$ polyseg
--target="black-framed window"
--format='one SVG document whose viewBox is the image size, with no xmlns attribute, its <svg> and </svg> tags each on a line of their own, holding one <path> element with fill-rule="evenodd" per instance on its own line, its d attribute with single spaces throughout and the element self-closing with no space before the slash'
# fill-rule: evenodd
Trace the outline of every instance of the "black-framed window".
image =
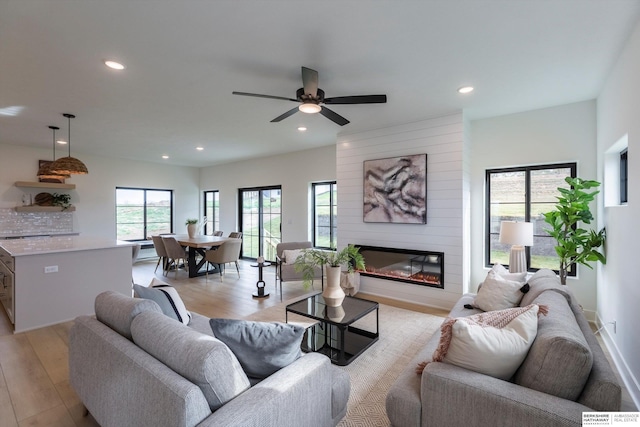
<svg viewBox="0 0 640 427">
<path fill-rule="evenodd" d="M 161 233 L 171 233 L 173 221 L 173 191 L 160 189 L 136 188 L 116 187 L 116 232 L 118 240 L 135 241 L 150 240 L 152 235 L 157 235 Z"/>
<path fill-rule="evenodd" d="M 262 187 L 244 188 L 238 190 L 239 216 L 240 231 L 243 232 L 243 243 L 241 251 L 241 257 L 249 259 L 255 259 L 259 256 L 263 256 L 268 261 L 276 261 L 276 245 L 281 242 L 282 231 L 281 224 L 282 212 L 281 208 L 282 192 L 280 185 Z"/>
<path fill-rule="evenodd" d="M 534 237 L 534 245 L 526 248 L 527 265 L 529 271 L 535 271 L 541 268 L 549 268 L 557 271 L 559 267 L 559 260 L 555 251 L 556 241 L 545 230 L 551 228 L 544 220 L 544 213 L 554 210 L 558 194 L 557 187 L 569 188 L 565 180 L 566 176 L 576 177 L 577 168 L 576 163 L 554 164 L 527 166 L 486 170 L 486 213 L 485 236 L 485 265 L 488 267 L 496 263 L 508 266 L 510 246 L 499 243 L 500 221 L 523 221 L 533 223 Z M 575 266 L 568 273 L 572 276 L 576 276 Z"/>
<path fill-rule="evenodd" d="M 220 209 L 219 200 L 219 190 L 203 191 L 203 204 L 204 208 L 203 215 L 206 219 L 204 231 L 204 235 L 212 235 L 215 230 L 220 230 L 219 207 Z"/>
<path fill-rule="evenodd" d="M 313 246 L 318 248 L 337 249 L 337 185 L 336 181 L 324 182 L 312 183 L 313 205 Z"/>
<path fill-rule="evenodd" d="M 620 153 L 620 203 L 623 204 L 628 202 L 628 167 L 627 148 Z"/>
</svg>

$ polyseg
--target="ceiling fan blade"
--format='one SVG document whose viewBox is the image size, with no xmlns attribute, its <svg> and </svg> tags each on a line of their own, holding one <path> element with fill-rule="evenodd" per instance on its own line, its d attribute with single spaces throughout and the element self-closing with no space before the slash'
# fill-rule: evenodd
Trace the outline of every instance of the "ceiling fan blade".
<svg viewBox="0 0 640 427">
<path fill-rule="evenodd" d="M 237 95 L 256 97 L 271 99 L 286 100 L 290 101 L 299 102 L 297 99 L 275 96 L 259 94 L 250 93 L 233 91 L 232 94 Z"/>
<path fill-rule="evenodd" d="M 321 108 L 320 114 L 331 120 L 337 124 L 341 126 L 343 126 L 351 122 L 343 117 L 331 110 L 323 106 Z"/>
<path fill-rule="evenodd" d="M 318 71 L 302 66 L 302 77 L 303 83 L 304 93 L 308 95 L 311 94 L 314 98 L 317 94 L 318 86 Z"/>
<path fill-rule="evenodd" d="M 271 122 L 279 122 L 284 119 L 294 114 L 298 111 L 299 111 L 298 107 L 296 107 L 271 120 Z"/>
<path fill-rule="evenodd" d="M 323 99 L 325 104 L 357 104 L 380 103 L 386 103 L 387 99 L 386 95 L 362 95 L 358 96 L 348 96 L 327 98 Z"/>
</svg>

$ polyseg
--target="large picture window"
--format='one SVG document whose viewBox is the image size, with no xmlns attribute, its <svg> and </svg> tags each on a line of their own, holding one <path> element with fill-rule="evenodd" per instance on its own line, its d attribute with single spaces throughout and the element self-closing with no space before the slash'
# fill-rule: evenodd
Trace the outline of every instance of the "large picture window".
<svg viewBox="0 0 640 427">
<path fill-rule="evenodd" d="M 206 221 L 204 230 L 204 234 L 208 235 L 212 235 L 214 231 L 220 230 L 219 207 L 219 191 L 204 191 L 204 211 L 203 215 L 206 217 Z"/>
<path fill-rule="evenodd" d="M 116 217 L 117 239 L 132 241 L 150 240 L 152 235 L 157 235 L 161 233 L 172 233 L 173 190 L 144 189 L 136 188 L 116 188 Z"/>
<path fill-rule="evenodd" d="M 510 246 L 499 243 L 500 221 L 524 221 L 533 223 L 534 237 L 534 246 L 526 248 L 528 270 L 533 271 L 542 268 L 558 270 L 560 261 L 555 251 L 556 242 L 545 230 L 551 227 L 544 220 L 544 213 L 555 209 L 556 197 L 561 194 L 557 191 L 558 187 L 568 188 L 568 184 L 564 181 L 567 176 L 576 177 L 576 163 L 567 163 L 563 164 L 541 165 L 488 170 L 486 172 L 486 207 L 485 244 L 485 265 L 490 266 L 498 262 L 508 267 Z M 575 267 L 571 267 L 570 275 L 575 276 Z"/>
<path fill-rule="evenodd" d="M 337 249 L 337 185 L 335 181 L 327 182 L 312 183 L 313 203 L 313 246 L 318 248 Z"/>
</svg>

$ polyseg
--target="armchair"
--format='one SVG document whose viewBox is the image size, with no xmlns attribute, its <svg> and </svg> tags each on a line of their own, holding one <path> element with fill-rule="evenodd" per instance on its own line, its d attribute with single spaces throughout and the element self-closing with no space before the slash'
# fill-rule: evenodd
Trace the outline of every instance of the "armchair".
<svg viewBox="0 0 640 427">
<path fill-rule="evenodd" d="M 302 281 L 303 279 L 302 273 L 296 271 L 293 264 L 296 259 L 287 259 L 284 251 L 288 251 L 306 249 L 312 248 L 312 244 L 309 240 L 304 242 L 283 242 L 276 245 L 276 270 L 275 275 L 276 289 L 278 286 L 278 282 L 280 282 L 280 298 L 282 301 L 282 282 L 297 281 Z M 323 274 L 320 268 L 315 269 L 314 279 L 318 278 L 323 280 Z"/>
</svg>

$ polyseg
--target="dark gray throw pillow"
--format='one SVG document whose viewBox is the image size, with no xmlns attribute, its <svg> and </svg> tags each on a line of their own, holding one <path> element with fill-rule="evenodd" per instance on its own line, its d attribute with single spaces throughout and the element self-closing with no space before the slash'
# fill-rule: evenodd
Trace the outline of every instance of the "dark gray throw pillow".
<svg viewBox="0 0 640 427">
<path fill-rule="evenodd" d="M 270 323 L 228 319 L 210 319 L 210 324 L 215 337 L 226 344 L 231 350 L 239 361 L 247 376 L 260 379 L 265 378 L 296 360 L 301 356 L 300 346 L 305 329 L 301 326 L 277 322 Z"/>
</svg>

